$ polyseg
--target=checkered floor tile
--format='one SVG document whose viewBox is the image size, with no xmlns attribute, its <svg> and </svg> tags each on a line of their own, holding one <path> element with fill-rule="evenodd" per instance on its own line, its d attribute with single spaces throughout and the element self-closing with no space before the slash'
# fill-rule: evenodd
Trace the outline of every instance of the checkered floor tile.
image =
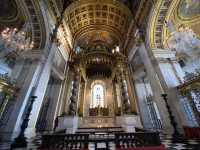
<svg viewBox="0 0 200 150">
<path fill-rule="evenodd" d="M 162 135 L 161 138 L 162 143 L 164 144 L 167 149 L 168 150 L 200 150 L 200 140 L 196 140 L 186 139 L 183 137 L 175 137 L 168 135 Z"/>
</svg>

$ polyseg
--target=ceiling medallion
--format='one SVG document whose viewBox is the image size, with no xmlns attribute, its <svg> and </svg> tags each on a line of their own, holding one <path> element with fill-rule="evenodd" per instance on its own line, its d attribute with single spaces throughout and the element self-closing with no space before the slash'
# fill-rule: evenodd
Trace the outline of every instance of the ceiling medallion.
<svg viewBox="0 0 200 150">
<path fill-rule="evenodd" d="M 122 3 L 118 1 L 108 0 L 83 0 L 79 1 L 75 1 L 66 9 L 65 14 L 65 19 L 67 22 L 71 31 L 73 37 L 74 45 L 75 46 L 83 46 L 87 45 L 96 41 L 101 41 L 107 45 L 111 46 L 118 45 L 122 43 L 131 21 L 132 16 L 130 11 L 129 8 Z"/>
</svg>

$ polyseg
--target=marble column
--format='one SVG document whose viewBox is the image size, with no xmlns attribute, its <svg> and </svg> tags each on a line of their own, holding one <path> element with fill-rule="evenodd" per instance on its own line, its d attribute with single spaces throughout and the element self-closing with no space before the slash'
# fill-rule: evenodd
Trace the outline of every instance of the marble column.
<svg viewBox="0 0 200 150">
<path fill-rule="evenodd" d="M 84 97 L 85 85 L 85 81 L 82 81 L 80 87 L 80 91 L 79 92 L 80 94 L 78 106 L 79 110 L 78 109 L 79 113 L 79 116 L 82 116 L 83 118 L 83 111 Z"/>
<path fill-rule="evenodd" d="M 168 93 L 168 102 L 171 108 L 172 112 L 175 117 L 176 122 L 178 123 L 178 127 L 181 132 L 182 130 L 182 126 L 184 123 L 186 119 L 186 117 L 182 111 L 177 88 L 176 87 L 182 83 L 183 83 L 183 78 L 185 74 L 176 60 L 175 52 L 170 50 L 164 49 L 152 49 L 153 54 L 156 62 L 154 65 L 154 67 L 156 71 L 158 74 L 158 78 L 162 81 L 161 83 L 164 90 L 167 95 Z"/>
<path fill-rule="evenodd" d="M 65 80 L 65 85 L 66 83 L 65 87 L 66 86 L 64 95 L 63 96 L 63 107 L 61 111 L 61 114 L 59 115 L 67 114 L 69 112 L 69 108 L 71 93 L 72 86 L 73 76 L 74 78 L 73 73 L 70 68 L 68 64 L 68 67 Z"/>
<path fill-rule="evenodd" d="M 166 85 L 168 86 L 166 87 L 175 87 L 182 83 L 183 83 L 184 78 L 185 74 L 183 70 L 181 68 L 176 59 L 176 55 L 175 57 L 176 52 L 174 51 L 169 50 L 165 49 L 152 49 L 153 55 L 155 58 L 156 63 L 155 63 L 154 67 L 158 70 L 160 70 L 161 75 L 162 75 Z"/>
<path fill-rule="evenodd" d="M 161 96 L 164 92 L 163 87 L 162 87 L 160 79 L 159 80 L 158 75 L 150 58 L 152 57 L 150 55 L 149 57 L 148 51 L 145 46 L 144 43 L 141 43 L 139 48 L 138 51 L 142 61 L 143 61 L 144 67 L 145 65 L 146 72 L 152 88 L 152 92 L 153 92 L 156 104 L 157 104 L 161 119 L 163 128 L 166 132 L 172 132 L 173 130 L 172 126 L 171 126 L 169 118 L 167 109 L 165 105 L 165 103 L 162 97 Z"/>
<path fill-rule="evenodd" d="M 121 93 L 122 97 L 121 95 L 122 101 L 122 110 L 124 114 L 130 114 L 131 112 L 130 100 L 128 91 L 127 82 L 125 76 L 125 75 L 122 68 L 121 68 L 118 77 L 119 75 L 119 81 L 121 88 Z"/>
<path fill-rule="evenodd" d="M 53 44 L 49 52 L 49 53 L 46 57 L 46 58 L 40 60 L 41 67 L 40 68 L 39 72 L 38 77 L 34 84 L 34 90 L 32 94 L 33 95 L 38 97 L 34 100 L 33 106 L 30 114 L 28 126 L 25 132 L 25 136 L 29 138 L 34 137 L 36 133 L 35 131 L 36 129 L 36 125 L 39 115 L 40 110 L 43 102 L 47 86 L 48 86 L 48 84 L 51 72 L 52 66 L 52 60 L 56 50 L 57 50 L 57 48 L 55 44 Z"/>
<path fill-rule="evenodd" d="M 17 87 L 21 88 L 20 89 L 19 93 L 17 94 L 16 101 L 18 103 L 15 103 L 12 111 L 5 127 L 3 130 L 5 132 L 10 133 L 6 138 L 8 139 L 12 137 L 14 137 L 13 138 L 17 136 L 20 130 L 20 126 L 23 119 L 23 114 L 25 109 L 33 90 L 34 84 L 36 81 L 38 77 L 40 69 L 41 69 L 41 64 L 38 60 L 34 60 L 26 59 L 17 81 Z"/>
<path fill-rule="evenodd" d="M 140 116 L 142 120 L 143 124 L 143 126 L 147 129 L 152 129 L 153 127 L 153 125 L 151 115 L 148 110 L 147 102 L 146 101 L 146 97 L 151 93 L 146 90 L 144 81 L 141 78 L 137 79 L 139 78 L 135 79 L 135 82 L 134 82 L 137 94 L 138 101 L 138 105 L 140 112 Z"/>
<path fill-rule="evenodd" d="M 70 134 L 71 134 L 75 133 L 78 127 L 77 106 L 78 102 L 78 96 L 80 81 L 80 72 L 79 68 L 73 68 L 74 74 L 72 75 L 73 79 L 72 78 L 73 83 L 72 85 L 71 96 L 69 100 L 68 111 L 68 115 L 63 115 L 58 118 L 58 127 L 55 129 L 58 131 L 65 130 L 65 133 Z"/>
<path fill-rule="evenodd" d="M 112 83 L 113 87 L 113 92 L 112 93 L 114 100 L 114 104 L 113 102 L 114 106 L 114 113 L 115 115 L 119 115 L 120 113 L 119 106 L 117 98 L 118 98 L 117 95 L 117 90 L 116 83 L 113 79 Z"/>
<path fill-rule="evenodd" d="M 69 115 L 74 116 L 77 114 L 77 106 L 78 98 L 79 86 L 80 78 L 80 74 L 79 70 L 75 70 L 74 72 L 74 76 L 72 88 L 72 94 L 70 98 L 69 111 Z"/>
<path fill-rule="evenodd" d="M 51 85 L 50 84 L 51 88 L 49 95 L 48 95 L 50 99 L 50 102 L 48 108 L 48 112 L 46 116 L 47 123 L 46 126 L 46 130 L 53 130 L 54 125 L 53 127 L 55 117 L 59 102 L 60 98 L 60 94 L 62 87 L 62 80 L 59 79 L 54 77 L 53 80 L 52 84 Z"/>
<path fill-rule="evenodd" d="M 131 105 L 130 96 L 128 90 L 128 84 L 126 78 L 126 70 L 122 69 L 125 68 L 124 64 L 118 65 L 119 69 L 118 74 L 117 73 L 118 82 L 121 87 L 121 91 L 122 107 L 122 115 L 118 117 L 117 115 L 116 120 L 117 125 L 119 125 L 123 127 L 126 132 L 135 132 L 135 128 L 142 128 L 142 123 L 141 125 L 140 117 L 132 112 L 131 109 Z"/>
<path fill-rule="evenodd" d="M 136 93 L 135 89 L 134 82 L 132 79 L 132 77 L 131 73 L 132 73 L 130 69 L 132 68 L 128 67 L 127 68 L 125 74 L 127 82 L 128 90 L 128 92 L 130 95 L 131 102 L 130 100 L 131 106 L 131 113 L 132 111 L 135 115 L 136 114 L 138 113 L 137 106 Z"/>
</svg>

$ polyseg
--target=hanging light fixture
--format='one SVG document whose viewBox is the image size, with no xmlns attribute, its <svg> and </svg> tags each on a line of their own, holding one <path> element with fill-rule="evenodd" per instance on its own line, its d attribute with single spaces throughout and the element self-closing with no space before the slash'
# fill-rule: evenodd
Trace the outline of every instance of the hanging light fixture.
<svg viewBox="0 0 200 150">
<path fill-rule="evenodd" d="M 20 30 L 19 30 L 16 28 L 8 28 L 8 27 L 3 30 L 0 34 L 0 46 L 3 47 L 3 51 L 4 55 L 13 54 L 18 55 L 27 51 L 31 50 L 34 46 L 34 42 L 31 42 L 31 41 L 30 37 L 27 37 L 26 34 L 27 29 L 27 25 L 24 25 L 22 29 Z"/>
</svg>

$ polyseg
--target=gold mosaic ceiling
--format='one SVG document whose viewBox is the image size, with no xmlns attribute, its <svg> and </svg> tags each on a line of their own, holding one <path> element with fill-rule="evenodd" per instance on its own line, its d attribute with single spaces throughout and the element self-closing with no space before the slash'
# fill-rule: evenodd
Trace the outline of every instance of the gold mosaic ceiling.
<svg viewBox="0 0 200 150">
<path fill-rule="evenodd" d="M 68 24 L 72 34 L 74 43 L 74 46 L 78 45 L 83 47 L 88 45 L 89 44 L 99 42 L 103 43 L 109 47 L 122 44 L 123 41 L 129 27 L 129 25 L 131 21 L 132 16 L 130 10 L 122 3 L 118 1 L 110 0 L 82 0 L 80 1 L 76 1 L 71 4 L 67 9 L 65 13 L 65 19 Z"/>
</svg>

